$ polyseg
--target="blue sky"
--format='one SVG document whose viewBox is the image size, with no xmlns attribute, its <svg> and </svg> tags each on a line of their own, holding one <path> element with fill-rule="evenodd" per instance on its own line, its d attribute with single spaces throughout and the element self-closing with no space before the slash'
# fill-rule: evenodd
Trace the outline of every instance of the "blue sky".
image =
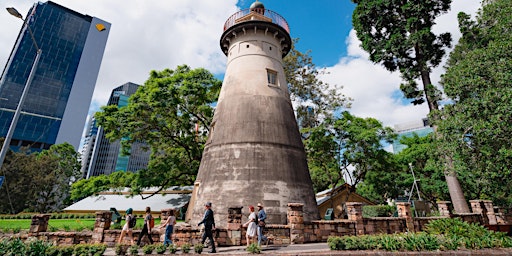
<svg viewBox="0 0 512 256">
<path fill-rule="evenodd" d="M 179 65 L 186 64 L 194 68 L 203 67 L 222 78 L 227 59 L 218 46 L 224 23 L 231 15 L 239 10 L 248 8 L 254 1 L 244 0 L 224 0 L 220 1 L 204 0 L 91 0 L 84 1 L 69 0 L 53 0 L 57 3 L 81 13 L 100 18 L 112 24 L 108 40 L 90 109 L 91 113 L 106 103 L 113 88 L 128 82 L 143 84 L 151 70 L 173 69 Z M 341 93 L 354 99 L 350 110 L 354 115 L 362 117 L 374 117 L 388 126 L 409 122 L 415 122 L 426 116 L 428 110 L 425 105 L 413 106 L 403 99 L 399 90 L 400 79 L 398 73 L 390 73 L 379 66 L 368 61 L 368 55 L 360 47 L 351 25 L 351 16 L 354 6 L 350 0 L 318 0 L 314 1 L 298 0 L 262 0 L 266 8 L 278 13 L 288 21 L 292 38 L 300 38 L 297 49 L 303 52 L 310 50 L 313 61 L 318 67 L 324 67 L 330 73 L 322 78 L 325 82 L 342 87 Z M 0 65 L 3 69 L 21 26 L 22 21 L 11 16 L 5 11 L 5 7 L 14 7 L 25 16 L 34 1 L 24 0 L 1 0 L 0 5 Z M 456 42 L 460 36 L 457 25 L 456 15 L 460 10 L 474 15 L 480 5 L 480 0 L 453 0 L 451 12 L 439 18 L 434 32 L 451 32 Z M 440 68 L 433 71 L 432 79 L 436 85 L 444 69 Z"/>
<path fill-rule="evenodd" d="M 304 52 L 311 49 L 314 62 L 318 66 L 330 66 L 335 65 L 342 56 L 346 55 L 347 51 L 345 46 L 345 41 L 352 27 L 352 12 L 355 6 L 350 0 L 341 0 L 291 1 L 261 0 L 265 7 L 278 13 L 286 19 L 289 24 L 292 38 L 300 38 L 299 44 L 296 46 L 299 51 Z M 254 1 L 244 0 L 239 2 L 239 6 L 243 9 L 249 8 Z"/>
</svg>

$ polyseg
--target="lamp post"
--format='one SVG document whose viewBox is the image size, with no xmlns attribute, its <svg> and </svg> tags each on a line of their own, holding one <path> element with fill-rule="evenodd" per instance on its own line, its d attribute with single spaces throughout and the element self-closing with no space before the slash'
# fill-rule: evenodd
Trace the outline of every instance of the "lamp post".
<svg viewBox="0 0 512 256">
<path fill-rule="evenodd" d="M 7 11 L 12 15 L 23 20 L 24 21 L 24 25 L 28 30 L 31 36 L 33 43 L 37 50 L 37 54 L 34 61 L 28 78 L 25 85 L 13 117 L 2 147 L 0 153 L 0 169 L 1 169 L 7 152 L 9 149 L 11 140 L 19 118 L 22 108 L 24 102 L 29 90 L 30 86 L 35 74 L 37 67 L 42 51 L 38 46 L 31 30 L 27 23 L 27 19 L 23 19 L 23 17 L 16 9 L 12 7 L 7 7 Z"/>
</svg>

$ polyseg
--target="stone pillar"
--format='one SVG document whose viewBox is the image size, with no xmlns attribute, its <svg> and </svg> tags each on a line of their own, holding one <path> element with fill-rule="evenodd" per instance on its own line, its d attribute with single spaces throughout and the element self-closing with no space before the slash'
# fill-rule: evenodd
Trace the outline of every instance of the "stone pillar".
<svg viewBox="0 0 512 256">
<path fill-rule="evenodd" d="M 481 221 L 483 225 L 489 224 L 489 221 L 487 217 L 487 210 L 481 200 L 471 200 L 469 201 L 471 206 L 472 212 L 473 213 L 479 214 L 481 217 Z"/>
<path fill-rule="evenodd" d="M 232 206 L 228 208 L 227 233 L 226 245 L 241 245 L 242 235 L 242 206 Z"/>
<path fill-rule="evenodd" d="M 111 224 L 112 212 L 108 211 L 98 211 L 100 212 L 96 212 L 96 217 L 92 238 L 93 243 L 102 243 L 103 241 L 104 235 L 104 231 L 109 229 Z"/>
<path fill-rule="evenodd" d="M 346 203 L 348 219 L 356 222 L 356 235 L 362 235 L 365 233 L 364 228 L 363 217 L 363 213 L 362 209 L 363 203 L 359 202 L 348 202 Z"/>
<path fill-rule="evenodd" d="M 482 201 L 487 212 L 487 217 L 490 225 L 496 225 L 497 223 L 497 218 L 496 214 L 494 210 L 493 202 L 490 200 L 482 200 Z"/>
<path fill-rule="evenodd" d="M 49 214 L 36 214 L 32 216 L 31 225 L 29 231 L 30 234 L 35 233 L 41 232 L 45 232 L 47 231 L 48 223 L 50 216 Z"/>
<path fill-rule="evenodd" d="M 446 217 L 450 217 L 452 214 L 452 209 L 451 202 L 449 201 L 437 201 L 438 209 L 440 216 Z"/>
<path fill-rule="evenodd" d="M 491 200 L 470 200 L 470 203 L 472 210 L 473 213 L 482 214 L 483 224 L 489 224 L 493 225 L 497 224 L 497 220 L 496 215 L 494 211 L 493 204 Z"/>
<path fill-rule="evenodd" d="M 290 240 L 291 244 L 304 244 L 304 223 L 303 210 L 304 204 L 300 203 L 288 203 L 287 218 L 288 223 L 290 227 Z"/>
<path fill-rule="evenodd" d="M 406 220 L 406 226 L 409 232 L 413 232 L 415 231 L 413 217 L 412 218 L 411 204 L 408 202 L 397 202 L 396 205 L 397 205 L 398 217 L 407 219 Z"/>
</svg>

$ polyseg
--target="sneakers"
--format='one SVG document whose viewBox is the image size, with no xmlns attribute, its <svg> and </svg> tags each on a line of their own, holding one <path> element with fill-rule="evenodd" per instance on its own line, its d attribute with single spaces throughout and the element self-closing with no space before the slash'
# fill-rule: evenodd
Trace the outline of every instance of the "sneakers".
<svg viewBox="0 0 512 256">
<path fill-rule="evenodd" d="M 214 250 L 212 250 L 207 253 L 216 253 L 216 251 Z"/>
</svg>

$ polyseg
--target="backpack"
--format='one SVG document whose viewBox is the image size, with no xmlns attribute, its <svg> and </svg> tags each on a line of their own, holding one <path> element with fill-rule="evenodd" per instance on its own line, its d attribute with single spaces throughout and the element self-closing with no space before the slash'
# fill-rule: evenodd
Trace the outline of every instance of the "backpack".
<svg viewBox="0 0 512 256">
<path fill-rule="evenodd" d="M 149 221 L 149 225 L 151 229 L 152 228 L 154 227 L 154 219 L 152 216 Z"/>
<path fill-rule="evenodd" d="M 135 227 L 136 223 L 136 218 L 135 216 L 131 216 L 128 223 L 128 227 L 131 228 Z"/>
</svg>

